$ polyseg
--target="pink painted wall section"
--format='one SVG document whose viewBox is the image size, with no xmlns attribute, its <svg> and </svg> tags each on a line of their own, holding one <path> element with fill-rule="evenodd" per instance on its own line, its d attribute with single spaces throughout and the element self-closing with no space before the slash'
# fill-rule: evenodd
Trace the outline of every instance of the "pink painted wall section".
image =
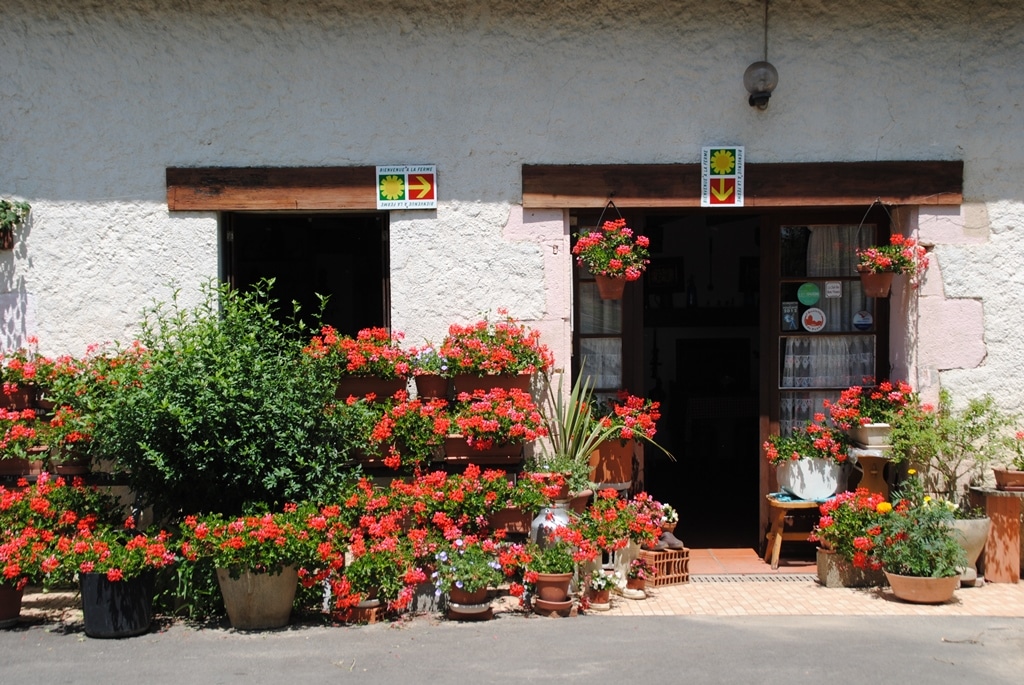
<svg viewBox="0 0 1024 685">
<path fill-rule="evenodd" d="M 939 398 L 940 372 L 953 369 L 972 369 L 981 366 L 987 355 L 984 306 L 981 300 L 969 298 L 947 298 L 943 282 L 941 257 L 933 248 L 942 245 L 966 245 L 984 243 L 990 239 L 985 209 L 967 205 L 958 208 L 921 208 L 908 215 L 906 228 L 916 228 L 918 240 L 929 249 L 929 267 L 914 299 L 905 287 L 894 289 L 892 315 L 894 360 L 897 346 L 903 350 L 907 369 L 907 377 L 920 392 L 923 400 L 934 403 Z"/>
<path fill-rule="evenodd" d="M 571 307 L 572 271 L 568 224 L 565 213 L 560 210 L 524 210 L 520 205 L 513 205 L 502 233 L 505 240 L 534 242 L 542 245 L 543 260 L 545 312 L 543 319 L 523 322 L 541 332 L 541 340 L 552 349 L 556 359 L 556 369 L 569 368 L 571 357 Z"/>
<path fill-rule="evenodd" d="M 920 241 L 927 246 L 945 244 L 978 244 L 986 242 L 989 236 L 989 222 L 985 206 L 978 204 L 967 204 L 957 207 L 930 207 L 920 210 L 918 218 L 918 233 Z"/>
</svg>

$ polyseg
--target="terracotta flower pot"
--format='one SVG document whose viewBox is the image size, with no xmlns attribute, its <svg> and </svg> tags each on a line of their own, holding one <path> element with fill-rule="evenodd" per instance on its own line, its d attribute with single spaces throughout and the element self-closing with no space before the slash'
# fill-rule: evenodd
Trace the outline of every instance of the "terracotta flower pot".
<svg viewBox="0 0 1024 685">
<path fill-rule="evenodd" d="M 896 597 L 906 602 L 922 604 L 936 604 L 949 601 L 960 584 L 960 574 L 941 578 L 907 576 L 886 572 L 884 573 Z"/>
<path fill-rule="evenodd" d="M 884 298 L 889 296 L 891 286 L 894 276 L 894 272 L 885 272 L 873 273 L 865 267 L 858 267 L 863 292 L 867 297 L 878 298 Z"/>
<path fill-rule="evenodd" d="M 565 602 L 569 597 L 569 590 L 573 575 L 572 573 L 539 573 L 535 585 L 536 596 L 545 601 L 552 602 Z"/>
<path fill-rule="evenodd" d="M 295 595 L 298 585 L 297 569 L 290 565 L 277 574 L 244 572 L 236 579 L 232 579 L 229 570 L 225 568 L 217 568 L 217 578 L 231 624 L 236 630 L 256 630 L 278 628 L 288 624 Z"/>
<path fill-rule="evenodd" d="M 1009 469 L 993 469 L 997 490 L 1010 491 L 1024 491 L 1024 471 Z"/>
<path fill-rule="evenodd" d="M 595 275 L 595 280 L 598 290 L 600 298 L 604 300 L 621 300 L 623 296 L 625 286 L 627 282 L 625 278 L 616 278 L 600 275 Z"/>
</svg>

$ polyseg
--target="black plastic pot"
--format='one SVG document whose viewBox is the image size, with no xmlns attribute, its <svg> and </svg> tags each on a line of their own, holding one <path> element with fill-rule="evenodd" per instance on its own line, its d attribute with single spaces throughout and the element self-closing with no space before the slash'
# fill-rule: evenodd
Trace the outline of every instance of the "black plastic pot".
<svg viewBox="0 0 1024 685">
<path fill-rule="evenodd" d="M 79 578 L 86 636 L 96 638 L 118 638 L 135 636 L 148 632 L 152 621 L 152 602 L 154 591 L 154 575 L 150 572 L 137 577 L 120 581 L 109 581 L 104 573 L 82 573 Z"/>
</svg>

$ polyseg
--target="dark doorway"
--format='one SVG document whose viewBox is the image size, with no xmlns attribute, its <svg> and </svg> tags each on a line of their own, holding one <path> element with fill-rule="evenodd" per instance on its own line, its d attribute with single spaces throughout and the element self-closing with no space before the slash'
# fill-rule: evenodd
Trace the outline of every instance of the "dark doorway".
<svg viewBox="0 0 1024 685">
<path fill-rule="evenodd" d="M 291 301 L 300 302 L 302 317 L 307 320 L 320 309 L 318 294 L 328 298 L 323 314 L 323 323 L 330 324 L 345 334 L 354 335 L 360 328 L 389 325 L 388 235 L 386 214 L 345 214 L 233 213 L 227 215 L 225 223 L 226 277 L 233 287 L 244 289 L 264 278 L 275 278 L 272 296 L 279 301 L 281 316 L 291 315 Z"/>
<path fill-rule="evenodd" d="M 647 214 L 644 231 L 652 238 L 652 262 L 644 277 L 644 355 L 647 365 L 646 395 L 662 401 L 663 414 L 656 439 L 675 455 L 675 463 L 654 449 L 646 449 L 646 489 L 659 501 L 671 503 L 681 514 L 676 534 L 691 548 L 759 547 L 759 518 L 759 391 L 761 344 L 759 321 L 760 293 L 761 224 L 759 216 L 722 214 L 670 216 Z"/>
</svg>

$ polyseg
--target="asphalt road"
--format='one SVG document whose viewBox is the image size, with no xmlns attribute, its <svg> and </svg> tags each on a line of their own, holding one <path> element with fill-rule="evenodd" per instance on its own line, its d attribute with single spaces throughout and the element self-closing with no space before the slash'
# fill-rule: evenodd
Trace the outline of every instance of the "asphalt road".
<svg viewBox="0 0 1024 685">
<path fill-rule="evenodd" d="M 517 616 L 476 623 L 456 623 L 434 619 L 356 627 L 295 626 L 280 631 L 243 633 L 220 629 L 195 629 L 180 625 L 124 640 L 99 640 L 40 624 L 0 632 L 0 683 L 14 685 L 74 683 L 136 683 L 150 685 L 191 683 L 428 683 L 432 685 L 563 681 L 593 683 L 757 683 L 763 685 L 805 683 L 1010 684 L 1019 685 L 1024 677 L 1024 619 L 960 617 L 617 617 L 583 616 L 559 619 Z"/>
</svg>

